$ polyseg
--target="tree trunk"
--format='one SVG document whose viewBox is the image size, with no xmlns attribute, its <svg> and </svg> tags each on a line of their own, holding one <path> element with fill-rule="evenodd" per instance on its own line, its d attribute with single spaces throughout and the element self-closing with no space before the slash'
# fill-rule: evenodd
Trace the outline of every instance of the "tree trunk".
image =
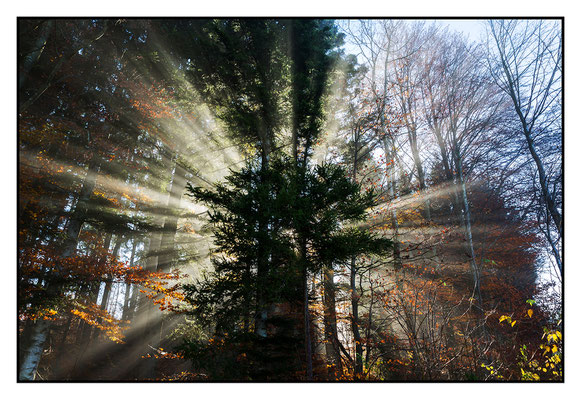
<svg viewBox="0 0 581 400">
<path fill-rule="evenodd" d="M 41 357 L 44 350 L 44 346 L 46 342 L 50 328 L 50 321 L 42 319 L 35 322 L 28 347 L 24 353 L 24 358 L 20 368 L 18 379 L 21 381 L 31 381 L 35 379 L 36 371 Z"/>
<path fill-rule="evenodd" d="M 454 146 L 455 160 L 457 171 L 458 181 L 460 184 L 462 195 L 463 223 L 464 221 L 465 232 L 467 245 L 470 257 L 470 265 L 473 275 L 474 291 L 473 296 L 477 301 L 480 309 L 479 312 L 482 312 L 481 282 L 480 271 L 478 265 L 477 266 L 472 236 L 470 207 L 467 195 L 466 187 L 463 172 L 462 161 L 456 138 L 454 133 Z"/>
<path fill-rule="evenodd" d="M 124 301 L 123 305 L 122 320 L 126 321 L 131 319 L 129 317 L 130 312 L 129 310 L 131 297 L 130 294 L 131 284 L 126 282 L 125 286 Z M 134 267 L 135 255 L 137 244 L 136 239 L 133 239 L 129 265 L 130 269 Z M 130 304 L 133 306 L 133 303 Z"/>
<path fill-rule="evenodd" d="M 93 332 L 93 327 L 81 319 L 79 329 L 80 335 L 77 336 L 78 342 L 82 349 L 88 346 L 91 336 Z M 101 282 L 90 282 L 88 290 L 88 303 L 97 303 L 101 285 Z M 105 239 L 103 248 L 108 252 L 112 239 L 112 233 L 107 233 Z"/>
<path fill-rule="evenodd" d="M 304 286 L 303 289 L 304 325 L 305 344 L 306 364 L 307 380 L 312 381 L 313 379 L 312 347 L 310 327 L 309 301 L 308 278 L 308 271 L 307 264 L 308 263 L 304 262 L 303 273 L 303 282 Z"/>
<path fill-rule="evenodd" d="M 112 286 L 112 282 L 111 277 L 106 277 L 108 278 L 106 282 L 104 291 L 101 303 L 101 309 L 106 311 L 108 307 L 109 299 Z M 118 255 L 121 245 L 126 241 L 122 237 L 118 237 L 115 244 L 112 255 L 115 259 Z"/>
<path fill-rule="evenodd" d="M 356 378 L 359 378 L 363 372 L 363 350 L 360 331 L 359 328 L 359 317 L 358 313 L 359 297 L 356 286 L 356 268 L 355 257 L 351 257 L 351 261 L 350 280 L 351 298 L 352 314 L 351 318 L 352 324 L 352 330 L 355 343 L 355 347 L 354 370 Z"/>
<path fill-rule="evenodd" d="M 396 183 L 395 176 L 395 152 L 393 148 L 393 143 L 388 143 L 388 139 L 384 136 L 383 141 L 386 164 L 388 159 L 392 158 L 391 168 L 386 165 L 389 170 L 389 183 L 388 181 L 389 194 L 391 201 L 395 201 L 396 195 L 395 187 Z M 399 225 L 396 207 L 390 207 L 390 217 L 394 231 L 393 242 L 393 247 L 394 267 L 396 270 L 402 268 L 401 248 L 399 240 Z"/>
<path fill-rule="evenodd" d="M 418 173 L 419 189 L 423 192 L 426 188 L 425 179 L 425 175 L 421 159 L 419 155 L 419 150 L 417 142 L 417 133 L 415 127 L 408 127 L 408 137 L 410 145 L 412 152 L 412 157 Z M 428 221 L 431 219 L 430 200 L 425 198 L 424 205 L 424 209 L 425 217 Z"/>
<path fill-rule="evenodd" d="M 267 338 L 267 333 L 268 305 L 265 293 L 264 286 L 266 284 L 269 270 L 269 256 L 268 252 L 265 248 L 264 238 L 269 236 L 268 227 L 269 223 L 268 216 L 263 211 L 264 204 L 258 204 L 258 216 L 257 255 L 256 260 L 257 274 L 256 304 L 255 317 L 255 334 L 260 338 Z M 261 166 L 260 184 L 265 185 L 269 184 L 265 178 L 268 171 L 268 155 L 267 151 L 263 146 L 263 162 Z"/>
<path fill-rule="evenodd" d="M 175 245 L 175 237 L 177 233 L 177 228 L 181 198 L 184 192 L 187 183 L 186 178 L 186 169 L 179 162 L 179 155 L 177 152 L 174 156 L 175 164 L 169 188 L 169 193 L 166 210 L 168 214 L 165 218 L 159 244 L 159 249 L 157 253 L 157 262 L 155 268 L 157 272 L 169 273 L 176 258 Z M 164 328 L 164 324 L 162 312 L 155 305 L 150 305 L 148 308 L 145 336 L 148 340 L 148 345 L 155 348 L 159 347 L 160 343 L 168 332 Z M 156 359 L 147 359 L 143 364 L 143 373 L 145 378 L 153 378 L 156 365 Z"/>
<path fill-rule="evenodd" d="M 338 376 L 342 375 L 343 368 L 340 353 L 337 325 L 335 294 L 334 272 L 332 266 L 324 269 L 323 273 L 324 287 L 324 319 L 325 341 L 326 341 L 325 350 L 327 357 L 327 362 L 334 365 L 334 369 Z"/>
<path fill-rule="evenodd" d="M 157 271 L 166 273 L 170 272 L 172 265 L 175 260 L 175 238 L 177 231 L 177 226 L 179 215 L 179 210 L 181 199 L 187 184 L 186 177 L 186 170 L 177 161 L 169 191 L 169 196 L 167 205 L 168 215 L 165 220 L 163 228 L 163 233 L 161 239 L 161 247 L 157 263 Z"/>
<path fill-rule="evenodd" d="M 547 185 L 545 168 L 536 150 L 531 133 L 528 129 L 523 116 L 522 121 L 523 129 L 529 151 L 536 165 L 539 176 L 539 181 L 541 188 L 542 196 L 547 208 L 556 227 L 560 237 L 562 237 L 562 217 L 555 204 L 553 197 L 550 193 Z"/>
<path fill-rule="evenodd" d="M 545 169 L 543 163 L 538 154 L 532 136 L 531 126 L 534 122 L 529 125 L 527 118 L 523 113 L 520 106 L 520 98 L 516 91 L 518 90 L 518 82 L 514 82 L 505 58 L 501 56 L 503 71 L 507 79 L 509 95 L 512 101 L 516 112 L 521 123 L 528 148 L 537 168 L 539 175 L 539 179 L 543 200 L 559 233 L 562 238 L 562 217 L 556 206 L 553 196 L 549 192 L 547 184 Z M 500 51 L 500 44 L 498 44 L 499 48 Z M 561 266 L 560 261 L 558 266 Z"/>
</svg>

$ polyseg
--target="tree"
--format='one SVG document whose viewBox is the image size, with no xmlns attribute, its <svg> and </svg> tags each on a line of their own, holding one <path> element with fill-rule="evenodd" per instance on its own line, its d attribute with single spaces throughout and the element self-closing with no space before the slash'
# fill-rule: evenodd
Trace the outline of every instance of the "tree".
<svg viewBox="0 0 581 400">
<path fill-rule="evenodd" d="M 562 234 L 562 162 L 560 162 L 562 128 L 561 124 L 562 76 L 562 39 L 561 29 L 557 21 L 539 21 L 496 20 L 488 22 L 488 64 L 490 73 L 495 82 L 511 100 L 516 116 L 530 156 L 534 162 L 540 193 L 538 200 L 546 211 L 547 219 L 550 223 L 541 222 L 542 229 L 551 247 L 560 272 L 562 273 L 562 264 L 560 251 Z"/>
<path fill-rule="evenodd" d="M 367 230 L 347 226 L 364 218 L 366 209 L 373 204 L 373 192 L 360 193 L 360 186 L 349 179 L 343 169 L 327 164 L 303 170 L 284 158 L 272 161 L 272 168 L 266 171 L 267 175 L 259 175 L 264 172 L 251 165 L 228 177 L 228 186 L 220 185 L 215 192 L 192 187 L 191 191 L 194 197 L 207 203 L 211 207 L 210 221 L 216 228 L 216 256 L 214 260 L 215 272 L 210 275 L 208 280 L 186 287 L 186 297 L 193 305 L 193 313 L 203 320 L 215 323 L 215 332 L 220 335 L 252 332 L 259 338 L 276 338 L 289 332 L 276 327 L 276 319 L 268 319 L 264 328 L 256 316 L 260 312 L 259 301 L 263 300 L 267 304 L 302 304 L 303 275 L 316 274 L 325 268 L 347 261 L 354 255 L 365 253 L 383 253 L 389 246 L 389 241 L 372 237 Z M 267 272 L 260 275 L 258 246 L 265 246 L 271 256 Z M 267 218 L 269 227 L 266 238 L 259 229 L 261 218 Z M 266 329 L 266 335 L 261 334 L 260 329 Z M 265 210 L 261 215 L 256 210 Z M 249 322 L 255 320 L 254 326 Z"/>
<path fill-rule="evenodd" d="M 177 44 L 174 51 L 180 60 L 185 60 L 186 74 L 193 86 L 215 111 L 235 140 L 260 150 L 261 158 L 266 169 L 268 165 L 268 158 L 274 149 L 274 143 L 282 125 L 285 116 L 282 110 L 285 98 L 281 95 L 287 86 L 287 73 L 288 63 L 285 59 L 284 26 L 279 21 L 267 19 L 217 19 L 215 20 L 182 20 L 160 21 L 160 29 Z"/>
<path fill-rule="evenodd" d="M 472 296 L 482 303 L 480 292 L 481 279 L 480 275 L 481 267 L 477 264 L 472 237 L 472 219 L 467 190 L 467 180 L 470 172 L 466 165 L 468 161 L 468 154 L 476 160 L 489 150 L 483 137 L 487 131 L 497 128 L 502 103 L 495 88 L 488 82 L 481 67 L 482 53 L 479 48 L 466 45 L 457 35 L 450 42 L 442 44 L 442 53 L 435 65 L 431 65 L 430 82 L 438 82 L 437 86 L 429 85 L 426 92 L 426 119 L 437 140 L 446 177 L 451 182 L 456 183 L 453 188 L 454 198 L 453 206 L 464 227 L 467 251 L 473 275 L 474 288 Z"/>
</svg>

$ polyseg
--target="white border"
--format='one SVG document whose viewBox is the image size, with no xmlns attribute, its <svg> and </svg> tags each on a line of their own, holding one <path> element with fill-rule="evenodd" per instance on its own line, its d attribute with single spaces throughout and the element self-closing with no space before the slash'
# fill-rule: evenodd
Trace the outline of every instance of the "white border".
<svg viewBox="0 0 581 400">
<path fill-rule="evenodd" d="M 203 1 L 135 1 L 101 0 L 97 2 L 27 0 L 23 2 L 4 2 L 0 27 L 4 41 L 2 69 L 2 100 L 3 142 L 1 148 L 3 194 L 1 208 L 5 217 L 2 226 L 3 284 L 2 291 L 2 335 L 3 351 L 1 377 L 2 387 L 9 396 L 16 397 L 10 391 L 15 390 L 20 398 L 60 399 L 75 396 L 83 398 L 101 398 L 109 395 L 153 398 L 180 396 L 211 399 L 225 397 L 240 399 L 273 394 L 278 398 L 327 398 L 334 397 L 351 399 L 384 398 L 406 398 L 426 395 L 430 400 L 468 397 L 472 399 L 510 398 L 570 398 L 564 394 L 579 384 L 580 342 L 578 337 L 580 301 L 578 297 L 579 267 L 575 261 L 579 237 L 577 228 L 581 223 L 576 202 L 581 198 L 578 169 L 581 134 L 575 124 L 579 111 L 579 45 L 581 20 L 579 12 L 574 10 L 574 2 L 565 0 L 542 1 L 534 0 L 492 0 L 476 2 L 436 0 L 397 1 L 294 0 L 283 3 L 264 1 L 235 0 L 207 2 Z M 16 16 L 311 16 L 382 17 L 411 16 L 423 17 L 454 16 L 565 16 L 566 102 L 566 142 L 565 146 L 566 176 L 566 317 L 566 384 L 455 384 L 437 383 L 415 384 L 201 384 L 16 384 L 16 327 L 15 323 L 16 207 Z"/>
</svg>

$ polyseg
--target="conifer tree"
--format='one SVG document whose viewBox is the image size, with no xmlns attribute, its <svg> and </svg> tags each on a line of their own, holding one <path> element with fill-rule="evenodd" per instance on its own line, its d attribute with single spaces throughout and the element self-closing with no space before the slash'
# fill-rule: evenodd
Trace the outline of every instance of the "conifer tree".
<svg viewBox="0 0 581 400">
<path fill-rule="evenodd" d="M 353 225 L 365 218 L 367 209 L 374 204 L 374 194 L 370 191 L 362 191 L 360 186 L 349 179 L 344 169 L 330 164 L 307 168 L 298 167 L 286 157 L 272 159 L 272 166 L 266 172 L 251 164 L 229 176 L 226 184 L 218 185 L 215 191 L 190 187 L 192 196 L 210 207 L 210 221 L 215 228 L 216 248 L 214 259 L 215 271 L 198 284 L 186 286 L 186 297 L 193 307 L 191 312 L 201 320 L 215 323 L 214 332 L 219 336 L 233 336 L 252 333 L 259 341 L 263 339 L 274 348 L 284 340 L 296 340 L 297 321 L 288 316 L 283 316 L 281 321 L 274 318 L 267 319 L 267 327 L 261 326 L 256 314 L 261 312 L 258 295 L 267 304 L 301 304 L 303 300 L 303 277 L 307 274 L 317 274 L 327 267 L 345 262 L 354 256 L 367 253 L 383 253 L 391 246 L 388 240 L 373 237 L 368 230 Z M 270 255 L 266 272 L 261 274 L 258 268 L 259 244 Z M 259 228 L 262 219 L 266 220 L 268 230 L 265 234 Z M 260 368 L 281 368 L 266 358 L 272 365 Z M 266 329 L 266 338 L 260 333 L 259 329 Z M 303 254 L 300 247 L 307 249 Z"/>
</svg>

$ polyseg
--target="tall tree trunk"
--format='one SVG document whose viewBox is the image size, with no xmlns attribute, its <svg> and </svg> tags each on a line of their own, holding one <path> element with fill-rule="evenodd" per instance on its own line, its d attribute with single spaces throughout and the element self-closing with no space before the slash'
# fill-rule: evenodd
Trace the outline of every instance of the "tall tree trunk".
<svg viewBox="0 0 581 400">
<path fill-rule="evenodd" d="M 337 375 L 341 376 L 343 370 L 338 337 L 335 294 L 334 272 L 331 265 L 323 270 L 324 294 L 323 298 L 324 302 L 324 327 L 326 344 L 325 345 L 325 350 L 327 357 L 327 362 L 333 364 Z"/>
<path fill-rule="evenodd" d="M 126 321 L 131 319 L 129 317 L 130 311 L 129 311 L 131 296 L 130 297 L 131 288 L 131 284 L 126 282 L 125 286 L 124 301 L 123 305 L 122 320 Z M 134 238 L 132 242 L 132 247 L 129 264 L 129 267 L 132 268 L 134 267 L 136 247 L 137 247 L 137 240 Z M 132 302 L 130 306 L 133 306 Z"/>
<path fill-rule="evenodd" d="M 18 379 L 21 381 L 30 381 L 34 380 L 39 362 L 42 355 L 51 325 L 49 320 L 40 319 L 35 321 L 32 330 L 32 332 L 28 346 L 24 353 L 24 357 L 20 369 Z"/>
<path fill-rule="evenodd" d="M 150 232 L 150 234 L 146 243 L 146 247 L 144 253 L 143 263 L 144 269 L 151 272 L 155 272 L 157 267 L 158 254 L 159 252 L 161 241 L 161 232 L 157 231 Z M 146 318 L 150 312 L 151 303 L 145 294 L 135 290 L 134 294 L 137 296 L 134 311 L 138 319 Z M 160 227 L 163 221 L 161 216 L 156 216 L 152 224 L 157 227 Z"/>
<path fill-rule="evenodd" d="M 412 152 L 412 156 L 416 169 L 418 172 L 419 189 L 423 192 L 426 188 L 425 179 L 425 175 L 421 159 L 419 155 L 419 150 L 417 142 L 417 132 L 415 126 L 411 126 L 413 127 L 408 127 L 408 138 Z M 424 210 L 425 218 L 429 221 L 431 218 L 430 200 L 427 197 L 424 201 Z"/>
<path fill-rule="evenodd" d="M 542 197 L 548 211 L 554 223 L 560 239 L 562 236 L 562 217 L 556 206 L 553 196 L 549 191 L 548 186 L 545 169 L 543 164 L 537 152 L 533 141 L 532 134 L 528 128 L 526 121 L 519 111 L 519 116 L 521 119 L 523 130 L 529 151 L 536 165 L 539 176 L 539 181 L 541 188 Z M 560 254 L 557 258 L 561 274 L 562 276 L 562 266 Z"/>
<path fill-rule="evenodd" d="M 448 152 L 446 148 L 446 144 L 443 136 L 441 130 L 441 126 L 437 124 L 432 125 L 432 130 L 437 140 L 440 152 L 443 167 L 446 180 L 451 187 L 453 196 L 451 202 L 452 208 L 450 214 L 455 219 L 454 215 L 461 215 L 461 204 L 458 192 L 458 189 L 454 181 L 454 173 L 448 157 Z"/>
<path fill-rule="evenodd" d="M 297 39 L 299 34 L 296 29 L 294 21 L 290 20 L 288 25 L 289 29 L 289 35 L 291 48 L 292 70 L 293 77 L 292 102 L 292 121 L 291 134 L 292 156 L 297 166 L 298 164 L 298 145 L 299 137 L 298 139 L 299 123 L 299 111 L 298 107 L 300 95 L 296 76 L 299 72 L 298 70 L 304 63 L 297 59 L 300 52 L 298 48 L 299 44 Z"/>
<path fill-rule="evenodd" d="M 358 312 L 359 300 L 359 295 L 357 291 L 356 280 L 357 275 L 356 272 L 356 262 L 355 257 L 351 258 L 350 280 L 352 313 L 351 318 L 353 335 L 355 343 L 354 371 L 357 378 L 359 378 L 363 372 L 363 349 L 359 325 L 360 325 Z"/>
<path fill-rule="evenodd" d="M 180 164 L 179 157 L 179 152 L 174 154 L 175 165 L 169 187 L 169 194 L 167 204 L 167 215 L 164 222 L 157 257 L 157 264 L 155 268 L 157 272 L 169 273 L 176 258 L 175 245 L 175 241 L 179 216 L 179 208 L 182 196 L 186 187 L 186 169 Z M 146 324 L 145 335 L 148 341 L 148 345 L 155 348 L 159 347 L 160 343 L 168 332 L 164 327 L 163 314 L 156 306 L 152 305 L 148 309 L 147 326 Z M 148 359 L 143 364 L 144 368 L 142 370 L 145 377 L 153 378 L 156 365 L 156 359 Z"/>
<path fill-rule="evenodd" d="M 371 350 L 371 346 L 370 342 L 373 311 L 374 297 L 374 293 L 373 284 L 370 287 L 370 299 L 368 315 L 368 319 L 366 329 L 365 347 L 366 349 L 365 364 L 369 366 L 369 362 Z M 371 269 L 369 272 L 369 280 L 371 283 Z"/>
<path fill-rule="evenodd" d="M 385 137 L 383 139 L 384 151 L 386 162 L 386 168 L 389 168 L 388 177 L 388 191 L 391 201 L 395 201 L 396 195 L 395 184 L 396 186 L 395 171 L 395 154 L 393 142 Z M 401 248 L 399 238 L 399 225 L 396 207 L 390 207 L 390 218 L 394 230 L 393 245 L 394 268 L 399 269 L 402 267 Z M 391 166 L 387 166 L 388 159 L 392 158 Z"/>
<path fill-rule="evenodd" d="M 390 200 L 394 202 L 396 193 L 395 186 L 395 150 L 394 139 L 391 135 L 388 139 L 388 129 L 385 117 L 386 109 L 386 102 L 388 90 L 388 57 L 386 57 L 384 64 L 383 97 L 380 102 L 381 106 L 380 113 L 380 132 L 383 136 L 382 137 L 386 166 L 389 170 L 389 179 L 388 183 Z M 402 266 L 400 245 L 398 237 L 399 235 L 399 225 L 397 217 L 397 210 L 393 207 L 391 207 L 391 219 L 394 232 L 393 242 L 394 262 L 394 266 L 397 270 Z M 391 167 L 388 166 L 388 160 L 391 159 Z"/>
<path fill-rule="evenodd" d="M 79 329 L 80 329 L 80 334 L 78 338 L 78 343 L 82 348 L 86 348 L 90 341 L 91 335 L 93 332 L 93 327 L 84 321 L 81 321 Z M 90 282 L 89 286 L 88 303 L 97 303 L 101 285 L 101 282 Z M 109 232 L 106 234 L 104 243 L 103 247 L 108 253 L 112 238 L 113 234 Z"/>
<path fill-rule="evenodd" d="M 112 277 L 108 276 L 106 281 L 104 290 L 103 295 L 100 306 L 102 310 L 107 311 L 111 298 L 112 281 Z M 115 245 L 113 249 L 112 254 L 113 258 L 117 258 L 118 256 L 121 245 L 126 241 L 123 237 L 117 237 Z M 93 328 L 93 337 L 99 332 L 98 328 Z"/>
<path fill-rule="evenodd" d="M 480 313 L 482 310 L 481 283 L 480 270 L 476 262 L 476 258 L 474 248 L 472 234 L 470 207 L 467 194 L 465 181 L 463 172 L 462 161 L 457 141 L 454 133 L 454 159 L 456 164 L 458 180 L 461 189 L 462 199 L 463 220 L 465 229 L 465 233 L 468 250 L 470 258 L 470 265 L 473 277 L 474 291 L 474 295 L 479 305 Z"/>
<path fill-rule="evenodd" d="M 167 206 L 168 214 L 165 219 L 161 241 L 161 247 L 157 263 L 157 271 L 166 273 L 170 272 L 172 265 L 176 258 L 175 249 L 175 239 L 177 232 L 177 227 L 179 215 L 179 210 L 181 199 L 187 184 L 186 177 L 186 169 L 178 163 L 176 156 L 176 163 L 169 192 L 169 196 Z"/>
<path fill-rule="evenodd" d="M 311 325 L 309 309 L 309 298 L 308 279 L 308 275 L 307 266 L 305 262 L 303 273 L 303 280 L 304 286 L 303 290 L 304 314 L 304 326 L 305 346 L 307 373 L 307 380 L 313 380 L 313 370 L 312 349 L 312 345 L 310 325 Z"/>
<path fill-rule="evenodd" d="M 418 113 L 413 100 L 414 92 L 414 86 L 409 85 L 409 79 L 403 79 L 402 75 L 401 77 L 397 68 L 395 70 L 397 80 L 401 82 L 405 82 L 406 87 L 400 84 L 398 93 L 402 108 L 404 120 L 407 130 L 408 140 L 411 149 L 413 162 L 418 172 L 419 189 L 423 192 L 426 188 L 425 181 L 425 175 L 421 159 L 419 155 L 419 150 L 417 136 L 417 125 L 413 115 Z M 425 207 L 424 212 L 427 220 L 431 220 L 430 199 L 425 199 L 424 203 Z M 386 78 L 384 80 L 384 91 L 387 90 L 387 60 L 384 69 L 384 74 Z M 384 113 L 382 113 L 382 124 L 384 121 Z M 409 78 L 409 72 L 405 78 Z"/>
<path fill-rule="evenodd" d="M 255 328 L 255 333 L 259 338 L 267 338 L 267 328 L 268 310 L 270 306 L 267 301 L 263 285 L 267 282 L 267 278 L 269 273 L 269 252 L 266 248 L 266 244 L 264 238 L 269 238 L 269 228 L 270 218 L 263 210 L 264 205 L 258 204 L 258 236 L 256 265 L 257 269 L 256 275 L 258 283 L 256 293 Z M 269 185 L 266 179 L 269 171 L 270 157 L 272 150 L 271 140 L 272 136 L 271 128 L 259 129 L 261 152 L 260 180 L 259 184 L 264 185 Z"/>
<path fill-rule="evenodd" d="M 161 313 L 145 293 L 142 293 L 139 299 L 138 310 L 138 317 L 140 324 L 136 327 L 139 331 L 137 341 L 133 346 L 138 346 L 141 350 L 139 356 L 144 356 L 150 352 L 150 346 L 155 345 L 159 339 L 156 336 L 156 327 L 160 327 L 157 323 Z M 150 238 L 148 256 L 146 262 L 146 269 L 150 271 L 156 271 L 158 264 L 158 254 L 160 251 L 162 233 L 154 233 Z M 155 363 L 152 358 L 145 358 L 140 361 L 138 375 L 139 379 L 149 379 L 154 378 Z"/>
<path fill-rule="evenodd" d="M 106 311 L 108 307 L 109 303 L 112 286 L 112 282 L 111 277 L 107 277 L 107 278 L 101 303 L 101 309 Z M 121 246 L 125 241 L 123 237 L 118 237 L 112 252 L 112 256 L 115 258 L 117 257 Z"/>
<path fill-rule="evenodd" d="M 350 280 L 351 302 L 352 309 L 351 312 L 351 326 L 355 344 L 355 356 L 353 360 L 354 373 L 361 375 L 363 370 L 362 367 L 362 359 L 363 361 L 361 338 L 359 327 L 359 318 L 358 311 L 359 297 L 357 293 L 356 278 L 357 274 L 356 263 L 356 257 L 351 257 L 350 264 Z M 357 142 L 355 142 L 354 157 L 353 161 L 352 178 L 354 182 L 357 182 L 358 158 L 358 150 Z"/>
<path fill-rule="evenodd" d="M 268 308 L 264 285 L 267 283 L 268 269 L 269 269 L 268 260 L 268 255 L 265 249 L 264 240 L 260 239 L 263 232 L 267 232 L 267 222 L 263 219 L 264 215 L 260 215 L 258 227 L 259 235 L 257 250 L 257 281 L 256 298 L 255 325 L 255 334 L 260 338 L 267 338 L 267 328 Z"/>
</svg>

